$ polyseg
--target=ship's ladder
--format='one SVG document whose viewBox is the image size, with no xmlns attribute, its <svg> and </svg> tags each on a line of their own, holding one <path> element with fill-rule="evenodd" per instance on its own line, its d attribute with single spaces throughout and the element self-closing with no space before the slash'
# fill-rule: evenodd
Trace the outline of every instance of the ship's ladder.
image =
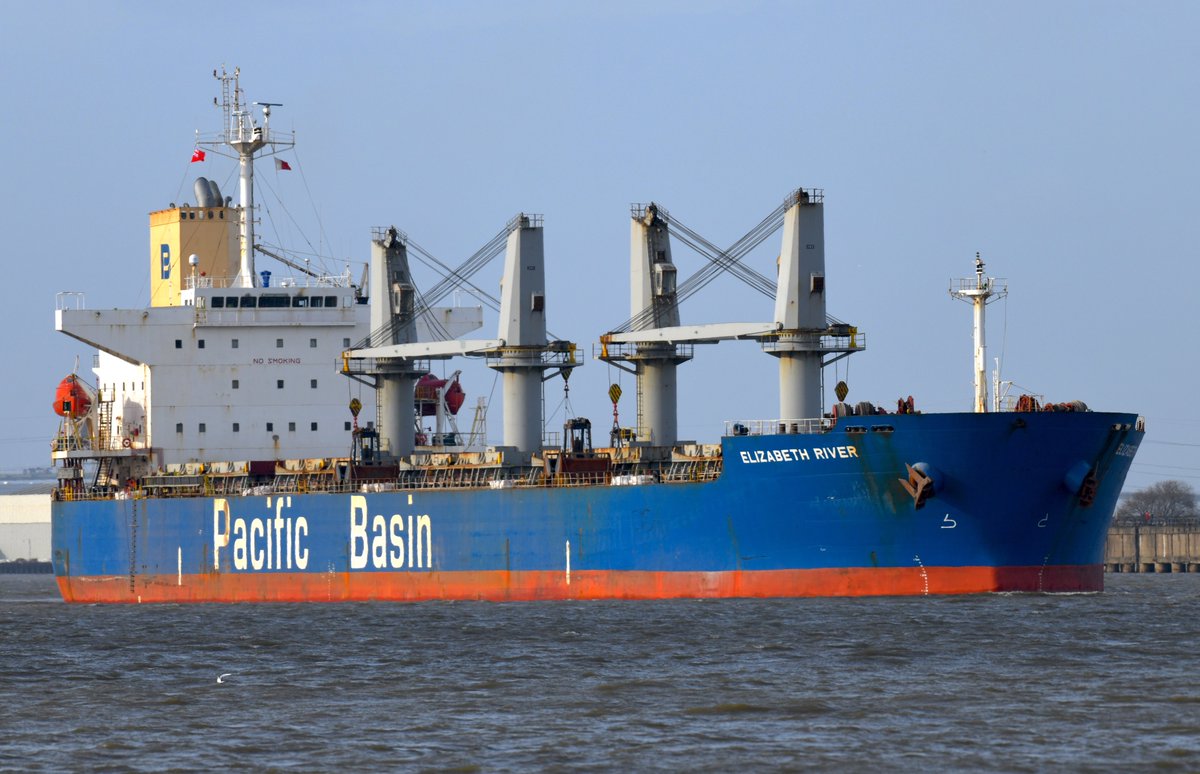
<svg viewBox="0 0 1200 774">
<path fill-rule="evenodd" d="M 110 450 L 112 440 L 112 427 L 113 405 L 115 401 L 115 387 L 106 400 L 104 390 L 99 392 L 98 399 L 97 413 L 98 421 L 96 447 L 101 450 Z"/>
<path fill-rule="evenodd" d="M 642 441 L 641 432 L 645 424 L 643 408 L 644 403 L 643 398 L 643 383 L 644 381 L 641 366 L 639 363 L 639 369 L 635 379 L 636 383 L 637 426 L 635 432 L 635 438 Z"/>
<path fill-rule="evenodd" d="M 487 441 L 487 430 L 486 426 L 487 412 L 486 398 L 478 398 L 469 438 L 465 444 L 466 448 L 471 449 L 486 445 Z"/>
<path fill-rule="evenodd" d="M 100 459 L 96 475 L 95 484 L 98 488 L 112 484 L 112 459 L 108 457 L 104 457 Z"/>
</svg>

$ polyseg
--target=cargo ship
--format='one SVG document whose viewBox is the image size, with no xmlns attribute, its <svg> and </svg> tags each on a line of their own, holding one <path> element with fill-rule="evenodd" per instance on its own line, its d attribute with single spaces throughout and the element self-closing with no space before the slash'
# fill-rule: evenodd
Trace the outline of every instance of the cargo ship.
<svg viewBox="0 0 1200 774">
<path fill-rule="evenodd" d="M 823 367 L 865 349 L 865 333 L 827 314 L 822 190 L 798 188 L 760 225 L 727 251 L 713 247 L 656 204 L 633 205 L 630 222 L 630 318 L 592 344 L 593 357 L 636 376 L 636 426 L 617 422 L 618 384 L 609 390 L 615 417 L 607 438 L 593 443 L 591 420 L 573 416 L 549 433 L 543 415 L 544 394 L 584 363 L 584 348 L 548 335 L 542 217 L 521 212 L 482 249 L 424 293 L 417 291 L 408 256 L 425 253 L 395 226 L 373 230 L 368 275 L 321 273 L 255 237 L 254 167 L 268 158 L 283 169 L 294 138 L 270 127 L 272 103 L 246 103 L 237 73 L 218 72 L 223 130 L 197 140 L 194 158 L 223 153 L 238 162 L 240 201 L 236 205 L 205 177 L 195 181 L 196 202 L 150 213 L 150 307 L 141 309 L 90 309 L 81 293 L 59 294 L 56 329 L 97 349 L 94 386 L 75 373 L 61 383 L 53 406 L 62 419 L 52 447 L 58 482 L 52 507 L 52 556 L 59 589 L 68 602 L 269 602 L 379 600 L 561 600 L 1099 591 L 1103 588 L 1102 548 L 1117 499 L 1145 430 L 1142 417 L 1022 396 L 1010 406 L 987 388 L 984 325 L 986 305 L 1008 291 L 976 256 L 975 276 L 952 283 L 951 294 L 972 304 L 975 324 L 975 410 L 958 413 L 921 413 L 910 397 L 891 407 L 846 403 L 846 384 L 837 383 L 827 407 Z M 778 417 L 722 420 L 710 444 L 678 437 L 677 374 L 698 344 L 752 340 L 778 365 Z M 465 400 L 458 377 L 437 378 L 432 365 L 463 357 L 482 358 L 503 380 L 503 441 L 495 445 L 458 431 L 453 417 Z M 717 274 L 738 277 L 774 300 L 762 323 L 683 324 L 679 303 Z M 467 287 L 499 311 L 495 338 L 467 338 L 482 326 L 482 306 L 436 306 L 454 287 Z M 782 242 L 774 279 L 741 261 L 754 246 L 781 230 Z M 496 300 L 469 283 L 472 273 L 503 251 L 502 295 Z M 705 268 L 681 283 L 671 253 L 673 235 L 705 256 Z M 281 260 L 284 270 L 257 271 L 256 256 Z M 346 403 L 348 383 L 363 395 Z"/>
</svg>

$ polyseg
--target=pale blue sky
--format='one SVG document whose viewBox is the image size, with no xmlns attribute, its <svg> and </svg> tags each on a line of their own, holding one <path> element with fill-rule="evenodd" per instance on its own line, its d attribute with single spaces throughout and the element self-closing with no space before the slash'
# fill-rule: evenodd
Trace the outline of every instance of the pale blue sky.
<svg viewBox="0 0 1200 774">
<path fill-rule="evenodd" d="M 202 171 L 232 191 L 229 165 L 188 165 L 195 130 L 216 131 L 214 66 L 240 66 L 248 99 L 279 102 L 274 125 L 298 131 L 294 175 L 263 174 L 266 238 L 362 263 L 372 226 L 395 224 L 447 262 L 459 263 L 520 210 L 545 214 L 550 329 L 585 345 L 628 317 L 628 204 L 654 200 L 719 245 L 735 242 L 798 185 L 825 188 L 829 312 L 866 330 L 869 348 L 826 379 L 847 378 L 853 399 L 889 404 L 910 393 L 925 410 L 967 410 L 972 397 L 970 308 L 947 297 L 949 279 L 969 274 L 976 250 L 1010 287 L 1009 299 L 990 308 L 989 357 L 1004 355 L 1004 377 L 1054 401 L 1081 399 L 1094 408 L 1145 414 L 1150 430 L 1126 487 L 1177 477 L 1200 487 L 1200 410 L 1196 314 L 1200 41 L 1200 5 L 1187 2 L 873 2 L 345 3 L 71 3 L 6 4 L 0 34 L 4 112 L 0 121 L 7 300 L 0 312 L 8 376 L 0 385 L 0 469 L 47 464 L 53 388 L 86 350 L 52 330 L 55 292 L 83 289 L 91 307 L 141 307 L 148 302 L 147 212 L 191 197 L 191 178 Z M 681 434 L 715 441 L 724 420 L 777 414 L 777 363 L 748 342 L 701 348 L 680 373 Z M 767 320 L 771 302 L 726 278 L 684 305 L 684 321 Z M 612 417 L 604 392 L 617 373 L 593 360 L 572 378 L 571 403 L 604 433 Z M 493 373 L 472 364 L 465 378 L 469 404 L 492 389 Z M 772 274 L 778 236 L 750 259 L 758 270 Z M 677 243 L 674 256 L 684 278 L 700 267 L 700 259 Z M 622 413 L 633 421 L 632 381 L 625 375 Z M 479 280 L 495 287 L 499 260 Z"/>
</svg>

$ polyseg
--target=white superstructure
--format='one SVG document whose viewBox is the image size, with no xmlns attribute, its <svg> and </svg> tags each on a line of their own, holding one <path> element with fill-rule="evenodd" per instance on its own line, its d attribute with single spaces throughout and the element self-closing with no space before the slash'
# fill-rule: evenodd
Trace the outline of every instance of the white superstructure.
<svg viewBox="0 0 1200 774">
<path fill-rule="evenodd" d="M 328 456 L 331 450 L 349 446 L 346 434 L 350 421 L 346 380 L 337 373 L 341 352 L 367 333 L 367 306 L 358 302 L 354 288 L 331 281 L 278 287 L 196 288 L 183 291 L 181 306 L 120 310 L 59 309 L 56 313 L 56 329 L 100 349 L 94 373 L 101 407 L 111 402 L 110 416 L 101 416 L 101 437 L 107 436 L 111 450 L 153 450 L 153 468 L 172 463 L 214 460 L 266 460 Z"/>
<path fill-rule="evenodd" d="M 372 387 L 352 383 L 341 374 L 342 353 L 370 336 L 368 289 L 355 286 L 349 271 L 327 276 L 283 259 L 284 270 L 255 272 L 253 251 L 269 253 L 254 242 L 253 171 L 255 156 L 271 155 L 292 145 L 291 136 L 275 137 L 266 126 L 271 105 L 263 102 L 264 125 L 255 125 L 234 75 L 214 73 L 223 85 L 225 130 L 216 138 L 197 142 L 207 147 L 229 146 L 238 162 L 242 202 L 236 206 L 222 198 L 216 184 L 200 177 L 195 184 L 197 201 L 150 213 L 151 306 L 139 309 L 88 309 L 82 293 L 60 293 L 56 311 L 56 329 L 98 349 L 93 371 L 97 390 L 87 433 L 61 432 L 52 454 L 70 468 L 87 459 L 99 460 L 101 476 L 116 484 L 172 465 L 319 458 L 349 454 L 353 419 L 348 405 L 353 395 L 370 407 L 376 403 Z M 416 336 L 429 337 L 429 319 L 444 334 L 459 335 L 482 325 L 481 307 L 433 308 L 415 322 Z M 387 284 L 375 290 L 387 294 Z"/>
</svg>

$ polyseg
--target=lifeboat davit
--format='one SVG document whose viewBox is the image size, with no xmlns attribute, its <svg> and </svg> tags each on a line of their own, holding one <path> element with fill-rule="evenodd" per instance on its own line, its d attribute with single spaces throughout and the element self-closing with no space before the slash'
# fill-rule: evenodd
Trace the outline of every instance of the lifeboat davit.
<svg viewBox="0 0 1200 774">
<path fill-rule="evenodd" d="M 76 375 L 72 374 L 62 380 L 57 388 L 54 405 L 55 412 L 60 416 L 69 416 L 77 418 L 86 415 L 91 406 L 91 398 L 88 390 Z"/>
<path fill-rule="evenodd" d="M 457 374 L 450 380 L 440 379 L 430 372 L 421 377 L 415 388 L 415 407 L 419 416 L 436 416 L 437 409 L 438 390 L 444 388 L 444 395 L 447 409 L 451 415 L 456 415 L 464 402 L 466 395 L 458 380 Z"/>
</svg>

